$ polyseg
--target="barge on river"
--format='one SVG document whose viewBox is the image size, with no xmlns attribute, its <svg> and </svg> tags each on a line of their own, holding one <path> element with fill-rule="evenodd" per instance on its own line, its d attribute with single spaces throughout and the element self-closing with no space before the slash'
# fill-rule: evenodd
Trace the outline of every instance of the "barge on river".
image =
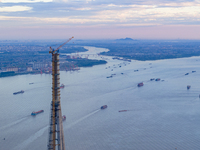
<svg viewBox="0 0 200 150">
<path fill-rule="evenodd" d="M 61 84 L 60 89 L 64 88 L 66 86 L 63 84 Z"/>
<path fill-rule="evenodd" d="M 107 107 L 107 105 L 103 105 L 102 107 L 101 105 L 101 109 L 106 109 Z"/>
<path fill-rule="evenodd" d="M 24 93 L 24 91 L 22 90 L 14 93 L 13 94 L 13 95 L 20 94 L 20 93 Z"/>
<path fill-rule="evenodd" d="M 190 85 L 187 85 L 187 86 L 188 91 L 191 87 Z"/>
<path fill-rule="evenodd" d="M 139 82 L 137 86 L 140 87 L 144 85 L 142 81 L 140 84 Z"/>
<path fill-rule="evenodd" d="M 44 112 L 44 110 L 41 110 L 36 112 L 34 111 L 30 114 L 33 116 L 35 116 L 40 113 Z"/>
</svg>

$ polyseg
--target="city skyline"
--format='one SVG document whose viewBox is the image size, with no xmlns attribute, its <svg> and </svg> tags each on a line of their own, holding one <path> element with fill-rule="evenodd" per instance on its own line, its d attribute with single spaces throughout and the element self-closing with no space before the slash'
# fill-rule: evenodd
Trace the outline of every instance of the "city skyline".
<svg viewBox="0 0 200 150">
<path fill-rule="evenodd" d="M 138 1 L 134 2 L 130 0 L 125 0 L 122 2 L 118 0 L 111 0 L 107 1 L 101 0 L 75 0 L 77 1 L 69 0 L 0 0 L 1 5 L 0 8 L 0 29 L 1 35 L 0 40 L 19 39 L 65 39 L 73 36 L 77 39 L 115 39 L 129 37 L 135 39 L 200 39 L 200 35 L 198 34 L 200 31 L 200 0 L 195 0 L 191 1 L 187 0 L 166 1 L 164 0 L 160 1 L 156 0 L 150 1 Z"/>
</svg>

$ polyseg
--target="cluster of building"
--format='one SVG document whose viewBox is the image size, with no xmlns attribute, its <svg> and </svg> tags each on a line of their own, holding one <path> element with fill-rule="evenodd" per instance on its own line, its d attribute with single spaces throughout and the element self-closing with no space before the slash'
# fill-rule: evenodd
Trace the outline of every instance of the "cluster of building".
<svg viewBox="0 0 200 150">
<path fill-rule="evenodd" d="M 10 73 L 19 74 L 24 73 L 22 74 L 31 73 L 51 73 L 52 67 L 51 68 L 51 63 L 49 62 L 43 63 L 35 62 L 31 62 L 27 64 L 26 67 L 5 67 L 0 69 L 0 73 L 5 75 L 6 77 L 7 73 L 9 75 Z"/>
<path fill-rule="evenodd" d="M 26 65 L 20 66 L 20 63 L 15 63 L 11 62 L 6 65 L 7 66 L 1 67 L 0 68 L 0 77 L 3 76 L 7 76 L 19 74 L 26 74 L 30 73 L 34 74 L 41 73 L 51 73 L 52 69 L 52 67 L 51 60 L 46 59 L 41 62 L 37 61 L 38 62 L 27 62 L 27 60 L 24 62 L 22 63 Z M 80 70 L 81 69 L 72 62 L 74 61 L 67 61 L 68 58 L 68 60 L 70 59 L 74 60 L 75 59 L 80 59 L 82 58 L 76 55 L 68 55 L 65 57 L 60 58 L 60 68 L 61 70 L 72 71 Z M 23 61 L 22 59 L 21 61 Z"/>
</svg>

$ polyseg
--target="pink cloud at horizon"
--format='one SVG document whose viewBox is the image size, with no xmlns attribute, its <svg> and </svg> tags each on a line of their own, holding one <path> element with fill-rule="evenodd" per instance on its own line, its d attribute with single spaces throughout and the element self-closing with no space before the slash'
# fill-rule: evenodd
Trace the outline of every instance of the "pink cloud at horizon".
<svg viewBox="0 0 200 150">
<path fill-rule="evenodd" d="M 1 35 L 0 39 L 2 40 L 9 39 L 17 39 L 15 40 L 22 39 L 65 39 L 72 36 L 75 36 L 75 39 L 114 39 L 128 37 L 135 39 L 200 39 L 200 35 L 197 33 L 200 33 L 200 26 L 188 25 L 189 26 L 184 25 L 176 26 L 165 26 L 162 25 L 158 26 L 151 26 L 129 27 L 110 27 L 112 26 L 106 27 L 71 27 L 45 27 L 31 28 L 33 27 L 27 28 L 0 28 Z"/>
</svg>

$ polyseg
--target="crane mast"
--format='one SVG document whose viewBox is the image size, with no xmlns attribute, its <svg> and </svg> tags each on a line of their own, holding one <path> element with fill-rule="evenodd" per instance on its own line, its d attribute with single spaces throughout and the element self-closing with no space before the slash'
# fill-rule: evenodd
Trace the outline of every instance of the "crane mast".
<svg viewBox="0 0 200 150">
<path fill-rule="evenodd" d="M 64 134 L 63 130 L 62 117 L 61 107 L 60 98 L 60 81 L 59 56 L 59 49 L 64 45 L 70 41 L 70 40 L 75 37 L 71 37 L 71 38 L 61 45 L 55 50 L 50 47 L 50 49 L 49 53 L 53 54 L 52 55 L 52 96 L 51 109 L 50 122 L 49 133 L 48 150 L 65 150 Z"/>
</svg>

